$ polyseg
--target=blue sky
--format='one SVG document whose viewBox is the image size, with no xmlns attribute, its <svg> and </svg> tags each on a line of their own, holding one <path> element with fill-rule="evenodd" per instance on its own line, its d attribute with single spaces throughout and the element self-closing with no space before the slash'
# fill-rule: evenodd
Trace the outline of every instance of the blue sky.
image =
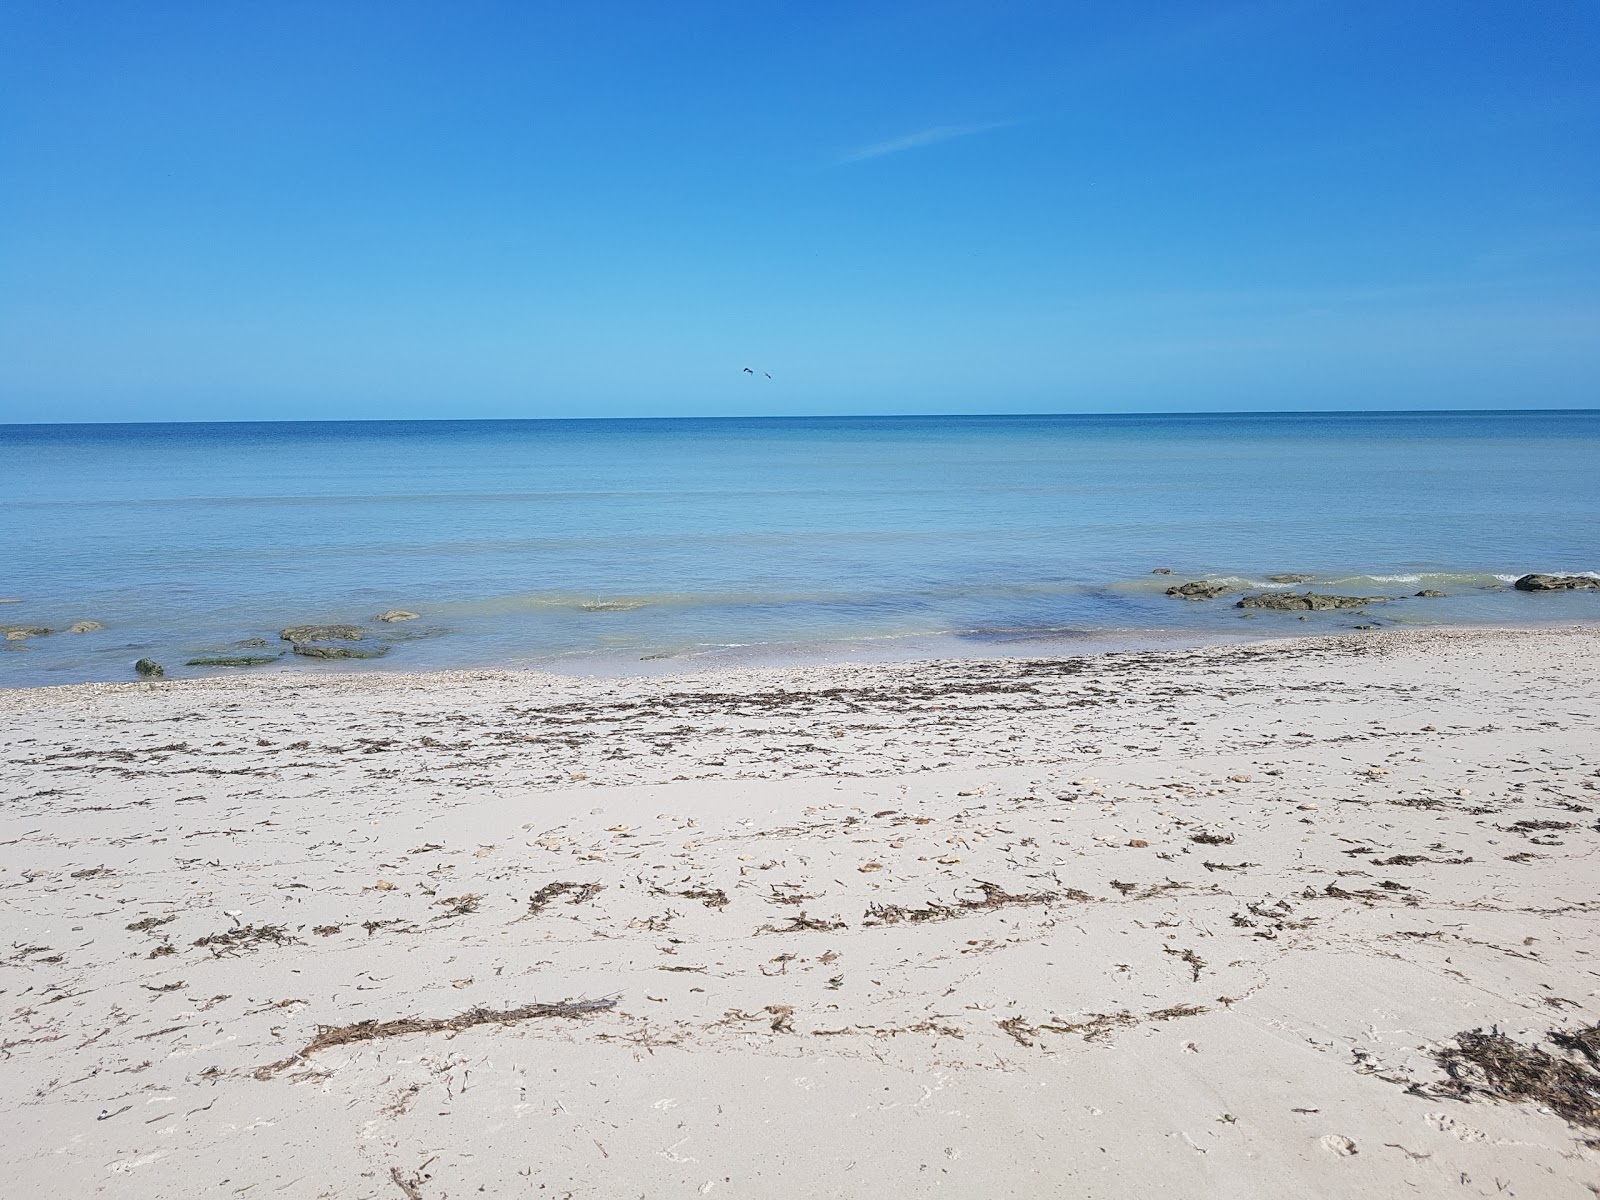
<svg viewBox="0 0 1600 1200">
<path fill-rule="evenodd" d="M 1597 406 L 1600 402 L 1600 8 L 1587 0 L 1277 0 L 1270 2 L 731 2 L 245 0 L 10 0 L 0 28 L 0 421 Z"/>
</svg>

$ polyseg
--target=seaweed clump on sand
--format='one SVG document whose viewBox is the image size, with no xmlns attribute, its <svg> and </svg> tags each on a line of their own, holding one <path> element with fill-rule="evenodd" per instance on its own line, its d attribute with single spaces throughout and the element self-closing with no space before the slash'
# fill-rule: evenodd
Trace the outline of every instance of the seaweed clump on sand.
<svg viewBox="0 0 1600 1200">
<path fill-rule="evenodd" d="M 1013 894 L 990 882 L 978 881 L 976 886 L 982 894 L 981 898 L 961 899 L 952 904 L 933 903 L 923 908 L 908 908 L 896 905 L 870 905 L 863 919 L 872 924 L 917 923 L 952 919 L 980 912 L 1015 906 L 1043 905 L 1068 900 L 1083 902 L 1092 901 L 1094 897 L 1078 889 Z"/>
<path fill-rule="evenodd" d="M 1454 1045 L 1436 1050 L 1433 1057 L 1449 1078 L 1431 1089 L 1434 1093 L 1464 1100 L 1478 1098 L 1539 1105 L 1564 1118 L 1571 1125 L 1600 1132 L 1600 1024 L 1549 1033 L 1547 1040 L 1564 1053 L 1558 1056 L 1535 1045 L 1523 1044 L 1493 1028 L 1488 1032 L 1478 1029 L 1456 1034 Z M 1600 1137 L 1586 1143 L 1600 1149 Z"/>
</svg>

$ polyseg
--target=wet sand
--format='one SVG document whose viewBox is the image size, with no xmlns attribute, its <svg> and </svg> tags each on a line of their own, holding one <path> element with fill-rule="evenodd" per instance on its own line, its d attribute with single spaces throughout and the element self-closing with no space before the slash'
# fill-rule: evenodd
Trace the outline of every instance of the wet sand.
<svg viewBox="0 0 1600 1200">
<path fill-rule="evenodd" d="M 0 993 L 0 1159 L 17 1195 L 402 1197 L 539 1196 L 1377 1197 L 1591 1197 L 1600 1175 L 1583 1089 L 1594 1076 L 1580 1033 L 1600 1021 L 1600 631 L 1409 631 L 1084 657 L 738 670 L 629 680 L 582 680 L 522 672 L 292 676 L 67 687 L 0 693 Z"/>
</svg>

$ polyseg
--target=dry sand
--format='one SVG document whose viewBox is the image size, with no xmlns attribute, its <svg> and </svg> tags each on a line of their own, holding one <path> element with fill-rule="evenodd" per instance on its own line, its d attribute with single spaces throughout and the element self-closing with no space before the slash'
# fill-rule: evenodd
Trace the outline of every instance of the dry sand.
<svg viewBox="0 0 1600 1200">
<path fill-rule="evenodd" d="M 597 682 L 521 673 L 240 678 L 0 692 L 0 1069 L 6 1196 L 617 1197 L 1573 1197 L 1600 1195 L 1600 1099 L 1583 1041 L 1546 1041 L 1600 1022 L 1599 633 L 1415 632 L 1079 658 L 850 666 Z"/>
</svg>

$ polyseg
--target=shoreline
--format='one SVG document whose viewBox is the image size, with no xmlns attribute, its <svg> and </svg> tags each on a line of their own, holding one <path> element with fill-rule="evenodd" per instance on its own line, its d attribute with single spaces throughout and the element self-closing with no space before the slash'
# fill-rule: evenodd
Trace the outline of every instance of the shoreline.
<svg viewBox="0 0 1600 1200">
<path fill-rule="evenodd" d="M 546 677 L 559 680 L 620 683 L 645 680 L 687 681 L 742 673 L 828 671 L 853 667 L 914 669 L 936 664 L 1017 662 L 1120 655 L 1202 652 L 1240 646 L 1278 646 L 1381 639 L 1407 640 L 1437 636 L 1600 632 L 1600 620 L 1560 618 L 1543 622 L 1374 626 L 1367 629 L 1228 633 L 1173 629 L 1101 631 L 1075 631 L 1062 637 L 1025 637 L 987 642 L 959 639 L 957 635 L 909 635 L 805 645 L 729 647 L 758 653 L 751 661 L 718 657 L 720 649 L 679 656 L 578 655 L 409 670 L 390 666 L 380 659 L 364 665 L 289 662 L 276 666 L 216 670 L 214 674 L 146 679 L 91 680 L 54 684 L 0 685 L 0 696 L 99 687 L 135 687 L 234 682 L 247 686 L 265 681 L 412 680 L 462 675 Z M 937 645 L 951 652 L 885 657 L 840 652 L 843 645 L 893 653 L 909 641 Z M 1037 653 L 1005 652 L 1023 644 L 1038 646 Z"/>
<path fill-rule="evenodd" d="M 1469 1063 L 1474 1029 L 1581 1066 L 1547 1038 L 1600 1023 L 1600 628 L 1406 629 L 1107 654 L 723 669 L 607 680 L 503 670 L 257 676 L 13 689 L 0 747 L 0 904 L 7 1143 L 0 1156 L 23 1191 L 167 1198 L 241 1189 L 335 1196 L 507 1194 L 796 1197 L 889 1194 L 1279 1197 L 1285 1194 L 1568 1197 L 1600 1181 L 1599 1131 L 1485 1085 Z"/>
</svg>

